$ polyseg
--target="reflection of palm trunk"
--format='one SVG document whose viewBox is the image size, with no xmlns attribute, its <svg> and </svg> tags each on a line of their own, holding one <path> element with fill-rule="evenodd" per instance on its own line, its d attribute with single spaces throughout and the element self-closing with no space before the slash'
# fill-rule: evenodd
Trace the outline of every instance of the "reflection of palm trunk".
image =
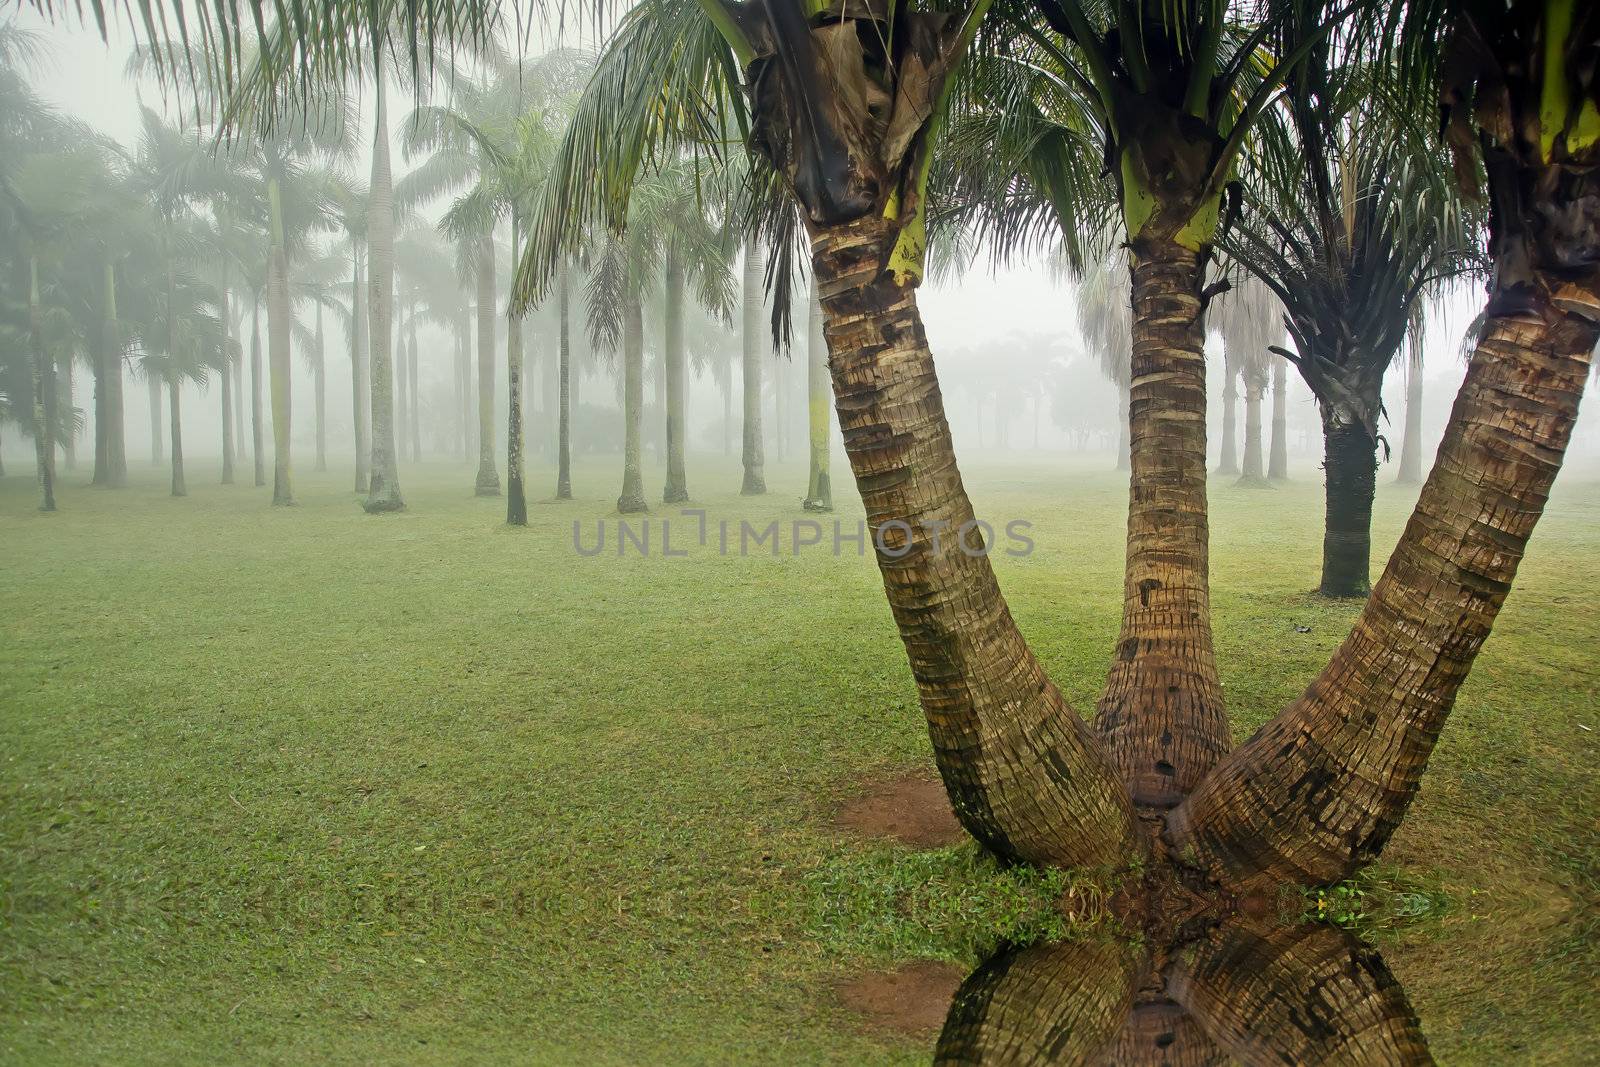
<svg viewBox="0 0 1600 1067">
<path fill-rule="evenodd" d="M 755 237 L 746 237 L 743 282 L 742 355 L 743 405 L 743 479 L 741 489 L 743 495 L 765 494 L 763 440 L 761 409 L 763 340 L 762 336 L 764 257 L 762 248 Z"/>
<path fill-rule="evenodd" d="M 831 412 L 826 341 L 823 330 L 823 317 L 814 282 L 809 302 L 807 345 L 807 379 L 809 446 L 809 473 L 807 494 L 803 502 L 804 509 L 810 511 L 832 511 L 830 468 L 831 448 Z"/>
<path fill-rule="evenodd" d="M 663 500 L 667 503 L 686 502 L 689 498 L 686 480 L 685 444 L 685 369 L 683 315 L 684 273 L 676 250 L 668 251 L 665 273 L 664 359 L 666 423 L 667 471 Z"/>
<path fill-rule="evenodd" d="M 495 347 L 496 335 L 495 292 L 495 263 L 492 235 L 480 238 L 477 265 L 477 318 L 479 463 L 474 492 L 479 496 L 498 496 L 500 492 L 498 475 L 495 469 L 493 411 L 495 395 Z"/>
<path fill-rule="evenodd" d="M 624 386 L 623 405 L 624 427 L 624 473 L 622 491 L 617 503 L 618 511 L 624 513 L 644 512 L 648 509 L 643 497 L 641 461 L 642 416 L 644 378 L 642 309 L 637 295 L 630 294 L 625 297 L 623 342 L 624 358 Z"/>
<path fill-rule="evenodd" d="M 180 392 L 179 379 L 174 375 L 168 382 L 170 415 L 171 457 L 171 495 L 175 497 L 186 497 L 180 411 Z"/>
<path fill-rule="evenodd" d="M 1599 326 L 1547 306 L 1538 318 L 1491 318 L 1483 331 L 1434 465 L 1403 536 L 1349 636 L 1304 694 L 1231 755 L 1167 822 L 1172 851 L 1231 885 L 1330 884 L 1375 858 L 1403 817 L 1456 696 L 1502 605 L 1568 444 Z"/>
<path fill-rule="evenodd" d="M 386 101 L 380 54 L 375 56 L 376 108 L 369 201 L 368 227 L 369 395 L 372 440 L 370 489 L 363 507 L 370 513 L 394 511 L 404 508 L 398 477 L 392 356 L 394 325 L 394 221 Z"/>
<path fill-rule="evenodd" d="M 1123 861 L 1133 850 L 1133 819 L 1126 792 L 1088 729 L 1049 680 L 1012 619 L 987 555 L 992 537 L 977 525 L 958 472 L 935 370 L 912 289 L 897 286 L 882 266 L 895 231 L 874 212 L 856 222 L 820 229 L 812 240 L 813 263 L 823 307 L 834 391 L 847 453 L 863 500 L 877 560 L 927 717 L 934 753 L 958 818 L 983 845 L 1007 859 L 1063 866 Z"/>
<path fill-rule="evenodd" d="M 1176 243 L 1141 242 L 1129 252 L 1134 306 L 1130 398 L 1131 482 L 1122 625 L 1108 682 L 1097 708 L 1096 724 L 1138 805 L 1163 809 L 1180 801 L 1229 750 L 1230 737 L 1213 649 L 1209 606 L 1205 420 L 1206 404 L 1201 287 L 1203 259 Z"/>
<path fill-rule="evenodd" d="M 1276 481 L 1288 478 L 1287 461 L 1287 434 L 1286 421 L 1287 387 L 1286 360 L 1274 354 L 1271 358 L 1272 366 L 1272 396 L 1271 433 L 1268 466 L 1268 477 Z"/>
<path fill-rule="evenodd" d="M 571 482 L 571 362 L 569 326 L 570 298 L 568 264 L 563 260 L 558 271 L 558 389 L 558 471 L 556 495 L 558 499 L 570 499 L 572 495 Z"/>
</svg>

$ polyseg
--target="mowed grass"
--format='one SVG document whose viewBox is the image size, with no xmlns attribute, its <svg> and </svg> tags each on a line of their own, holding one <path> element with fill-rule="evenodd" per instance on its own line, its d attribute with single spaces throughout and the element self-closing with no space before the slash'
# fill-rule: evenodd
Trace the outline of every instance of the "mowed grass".
<svg viewBox="0 0 1600 1067">
<path fill-rule="evenodd" d="M 615 462 L 580 464 L 576 502 L 544 500 L 551 478 L 537 461 L 527 529 L 503 526 L 503 500 L 473 498 L 471 468 L 445 460 L 402 469 L 408 511 L 367 517 L 348 491 L 349 473 L 297 471 L 297 508 L 270 509 L 268 490 L 215 486 L 215 470 L 196 464 L 187 500 L 168 499 L 162 471 L 140 470 L 133 490 L 97 493 L 66 474 L 59 514 L 37 514 L 31 477 L 10 475 L 0 491 L 0 1058 L 26 1064 L 924 1062 L 927 1043 L 863 1034 L 831 991 L 843 975 L 919 953 L 969 960 L 985 940 L 1029 926 L 1040 885 L 993 872 L 961 847 L 925 857 L 834 833 L 830 812 L 864 780 L 932 764 L 915 692 L 870 557 L 818 548 L 738 558 L 693 544 L 690 519 L 674 521 L 674 558 L 576 554 L 571 526 L 605 517 L 614 538 Z M 1451 901 L 1443 918 L 1383 932 L 1382 946 L 1443 1063 L 1580 1062 L 1600 1036 L 1596 937 L 1600 480 L 1569 469 L 1380 877 L 1442 887 Z M 1075 707 L 1091 709 L 1118 623 L 1126 482 L 1093 458 L 968 462 L 968 485 L 985 519 L 1031 521 L 1035 552 L 995 562 L 1018 620 Z M 1320 551 L 1320 473 L 1307 466 L 1276 490 L 1213 485 L 1213 584 L 1218 648 L 1237 735 L 1244 737 L 1303 687 L 1340 640 L 1358 608 L 1311 597 Z M 799 519 L 804 471 L 774 464 L 767 498 L 739 498 L 735 467 L 720 458 L 692 457 L 690 485 L 713 523 Z M 1381 558 L 1397 536 L 1412 494 L 1384 484 L 1376 524 Z M 862 513 L 845 473 L 838 516 L 851 529 Z"/>
</svg>

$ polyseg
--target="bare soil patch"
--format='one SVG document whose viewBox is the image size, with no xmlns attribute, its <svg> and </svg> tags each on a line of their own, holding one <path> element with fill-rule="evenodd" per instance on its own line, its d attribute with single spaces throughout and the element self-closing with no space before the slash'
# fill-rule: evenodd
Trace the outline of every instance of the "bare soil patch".
<svg viewBox="0 0 1600 1067">
<path fill-rule="evenodd" d="M 889 971 L 873 972 L 841 983 L 836 990 L 843 1007 L 860 1016 L 865 1031 L 897 1035 L 932 1036 L 942 1028 L 952 1000 L 965 975 L 961 968 L 949 963 L 920 961 Z"/>
<path fill-rule="evenodd" d="M 835 826 L 868 837 L 892 839 L 917 848 L 930 848 L 954 844 L 964 840 L 965 832 L 952 812 L 943 783 L 938 778 L 922 774 L 910 774 L 871 784 L 863 794 L 846 802 L 837 813 Z"/>
</svg>

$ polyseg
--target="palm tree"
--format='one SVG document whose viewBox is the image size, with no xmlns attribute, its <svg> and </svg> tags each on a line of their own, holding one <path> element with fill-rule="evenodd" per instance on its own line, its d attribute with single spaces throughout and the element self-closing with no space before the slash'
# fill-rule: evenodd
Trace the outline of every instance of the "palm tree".
<svg viewBox="0 0 1600 1067">
<path fill-rule="evenodd" d="M 344 303 L 339 290 L 348 261 L 335 249 L 326 249 L 302 256 L 289 287 L 292 304 L 310 304 L 314 317 L 314 328 L 306 329 L 297 317 L 293 320 L 295 338 L 299 343 L 302 355 L 313 375 L 315 428 L 315 470 L 327 470 L 326 419 L 326 377 L 324 311 L 330 311 L 341 319 L 347 330 L 351 328 L 350 310 Z"/>
<path fill-rule="evenodd" d="M 355 493 L 367 494 L 371 486 L 370 462 L 374 452 L 370 429 L 371 400 L 367 361 L 367 340 L 365 333 L 368 327 L 365 274 L 367 243 L 367 227 L 370 211 L 368 191 L 357 183 L 346 181 L 334 185 L 332 192 L 339 227 L 344 236 L 339 250 L 347 252 L 351 268 L 350 286 L 347 300 L 351 322 L 349 331 L 353 412 L 352 429 L 355 447 Z"/>
<path fill-rule="evenodd" d="M 823 334 L 823 316 L 819 297 L 814 282 L 808 300 L 807 357 L 807 380 L 809 451 L 808 489 L 801 506 L 808 511 L 827 512 L 833 509 L 830 473 L 831 447 L 831 410 L 829 399 L 826 340 Z"/>
<path fill-rule="evenodd" d="M 1422 482 L 1422 451 L 1421 428 L 1423 389 L 1422 379 L 1426 338 L 1426 316 L 1424 303 L 1418 300 L 1413 306 L 1407 326 L 1405 338 L 1405 359 L 1402 364 L 1405 387 L 1405 403 L 1403 436 L 1396 485 L 1416 485 Z"/>
<path fill-rule="evenodd" d="M 1246 276 L 1237 280 L 1214 304 L 1215 316 L 1210 320 L 1223 340 L 1227 364 L 1242 382 L 1245 394 L 1245 436 L 1242 468 L 1235 466 L 1241 485 L 1264 484 L 1266 480 L 1263 458 L 1262 423 L 1262 401 L 1268 382 L 1273 343 L 1283 336 L 1283 312 L 1274 293 L 1257 279 Z M 1224 456 L 1235 439 L 1235 431 L 1228 418 L 1224 417 Z M 1231 378 L 1226 387 L 1232 391 Z"/>
</svg>

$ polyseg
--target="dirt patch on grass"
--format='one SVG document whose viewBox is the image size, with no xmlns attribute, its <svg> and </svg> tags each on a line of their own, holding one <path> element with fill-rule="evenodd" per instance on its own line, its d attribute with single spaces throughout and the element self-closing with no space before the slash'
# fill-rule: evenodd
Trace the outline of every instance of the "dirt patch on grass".
<svg viewBox="0 0 1600 1067">
<path fill-rule="evenodd" d="M 942 1028 L 952 1000 L 964 977 L 963 969 L 948 963 L 921 961 L 889 971 L 873 972 L 841 983 L 836 990 L 842 1006 L 860 1017 L 862 1028 L 869 1032 L 899 1035 L 932 1036 Z"/>
<path fill-rule="evenodd" d="M 837 813 L 834 824 L 839 828 L 867 837 L 892 839 L 917 848 L 929 848 L 955 844 L 965 839 L 965 832 L 951 810 L 943 783 L 938 778 L 920 774 L 912 774 L 870 784 L 863 794 L 846 802 Z"/>
</svg>

